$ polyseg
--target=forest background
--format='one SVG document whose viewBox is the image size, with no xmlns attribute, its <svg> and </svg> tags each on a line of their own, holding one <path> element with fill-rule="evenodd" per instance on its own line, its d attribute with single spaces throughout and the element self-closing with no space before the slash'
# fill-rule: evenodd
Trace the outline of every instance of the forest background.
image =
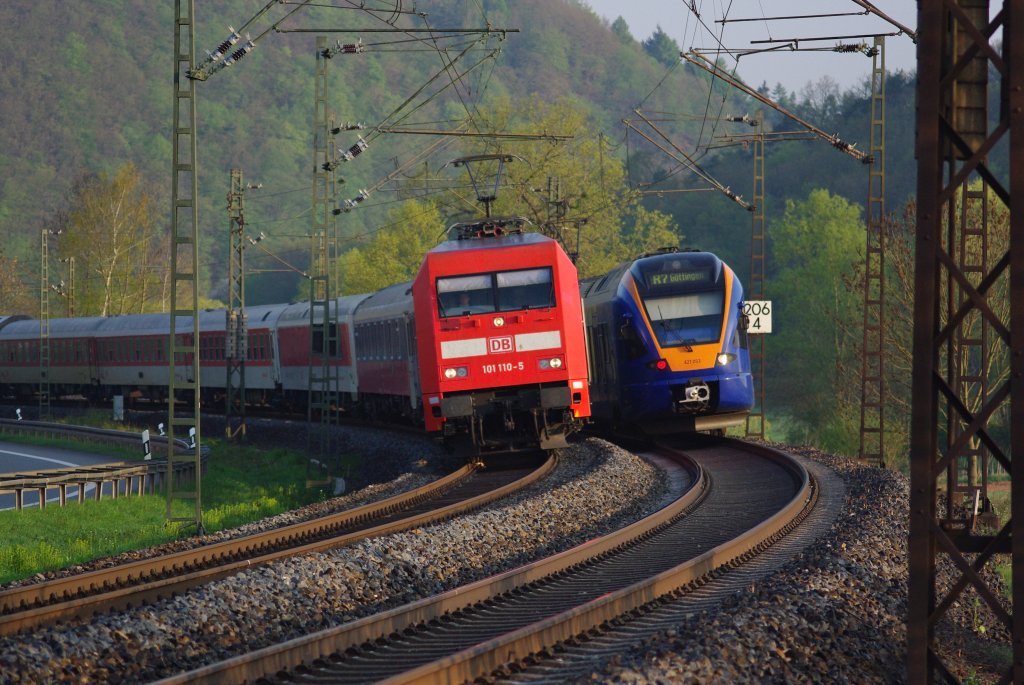
<svg viewBox="0 0 1024 685">
<path fill-rule="evenodd" d="M 582 0 L 432 0 L 415 4 L 424 17 L 350 9 L 305 8 L 278 28 L 308 28 L 313 32 L 283 33 L 270 27 L 294 7 L 257 0 L 204 0 L 196 3 L 197 59 L 252 17 L 256 49 L 197 85 L 202 304 L 216 307 L 227 295 L 229 170 L 242 169 L 245 191 L 247 305 L 307 298 L 312 204 L 315 35 L 330 27 L 350 30 L 329 34 L 329 45 L 361 42 L 361 51 L 338 54 L 327 61 L 327 103 L 336 123 L 359 122 L 366 128 L 339 133 L 333 142 L 340 151 L 366 140 L 366 149 L 349 161 L 338 161 L 339 284 L 344 293 L 365 292 L 412 277 L 424 252 L 443 238 L 444 227 L 481 212 L 464 172 L 445 164 L 462 155 L 498 152 L 512 154 L 494 212 L 518 214 L 563 239 L 584 275 L 594 275 L 631 256 L 667 245 L 716 251 L 746 281 L 750 272 L 751 214 L 705 180 L 709 177 L 751 203 L 753 164 L 749 124 L 728 120 L 763 112 L 767 132 L 800 129 L 793 121 L 679 59 L 680 47 L 663 31 L 638 41 L 624 21 L 601 20 Z M 76 316 L 106 316 L 168 309 L 174 4 L 100 0 L 73 8 L 60 0 L 7 0 L 0 10 L 0 137 L 0 314 L 40 314 L 41 290 L 50 287 L 52 317 L 67 312 L 71 257 L 75 258 L 74 305 Z M 820 139 L 774 141 L 765 146 L 767 297 L 774 302 L 774 332 L 767 341 L 765 414 L 769 437 L 855 455 L 858 449 L 861 325 L 868 167 Z M 909 395 L 909 360 L 914 162 L 914 74 L 896 72 L 886 77 L 886 205 L 892 216 L 887 338 L 887 457 L 891 464 L 905 464 Z M 870 132 L 870 82 L 844 92 L 828 77 L 793 93 L 778 84 L 749 84 L 794 114 L 866 151 Z M 511 29 L 515 32 L 466 35 L 359 33 L 392 26 Z M 50 283 L 41 284 L 41 240 L 47 235 Z M 439 131 L 490 135 L 430 136 Z"/>
</svg>

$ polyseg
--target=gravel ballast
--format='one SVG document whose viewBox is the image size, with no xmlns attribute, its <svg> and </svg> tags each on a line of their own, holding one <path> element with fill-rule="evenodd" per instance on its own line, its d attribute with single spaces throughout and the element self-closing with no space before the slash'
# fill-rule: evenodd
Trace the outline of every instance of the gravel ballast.
<svg viewBox="0 0 1024 685">
<path fill-rule="evenodd" d="M 477 513 L 437 525 L 359 543 L 330 552 L 295 557 L 243 572 L 190 593 L 140 609 L 98 617 L 86 625 L 38 630 L 30 635 L 0 639 L 0 670 L 8 683 L 80 682 L 143 682 L 157 679 L 428 596 L 562 550 L 637 519 L 661 506 L 666 497 L 662 470 L 609 443 L 592 439 L 563 451 L 559 466 L 549 478 Z"/>
<path fill-rule="evenodd" d="M 780 570 L 743 592 L 729 598 L 715 611 L 703 612 L 595 667 L 590 675 L 575 682 L 648 684 L 659 683 L 906 683 L 907 550 L 909 499 L 909 480 L 897 472 L 862 466 L 849 459 L 835 457 L 812 448 L 775 446 L 828 467 L 841 477 L 847 490 L 843 508 L 829 532 Z M 975 602 L 977 595 L 970 589 L 954 606 L 936 634 L 950 647 L 943 652 L 946 662 L 961 681 L 996 682 L 991 667 L 993 656 L 1010 649 L 1007 634 L 990 628 L 999 623 L 992 613 Z M 951 563 L 944 559 L 937 568 L 941 597 L 956 579 Z M 989 587 L 1002 587 L 987 566 Z"/>
<path fill-rule="evenodd" d="M 60 682 L 145 682 L 347 621 L 464 584 L 566 548 L 631 521 L 657 508 L 666 499 L 664 472 L 628 452 L 592 438 L 564 452 L 559 469 L 547 480 L 471 516 L 325 553 L 294 558 L 246 572 L 151 607 L 101 617 L 86 625 L 41 630 L 31 635 L 0 639 L 0 681 L 15 683 Z M 828 532 L 777 571 L 724 600 L 718 608 L 695 615 L 599 664 L 576 682 L 649 683 L 905 683 L 908 481 L 899 473 L 866 467 L 807 447 L 775 446 L 833 470 L 846 486 L 842 508 Z M 988 662 L 999 662 L 1009 643 L 997 620 L 969 590 L 955 605 L 937 632 L 949 647 L 947 661 L 958 678 L 994 682 Z M 939 586 L 947 589 L 956 578 L 949 563 L 939 564 Z"/>
</svg>

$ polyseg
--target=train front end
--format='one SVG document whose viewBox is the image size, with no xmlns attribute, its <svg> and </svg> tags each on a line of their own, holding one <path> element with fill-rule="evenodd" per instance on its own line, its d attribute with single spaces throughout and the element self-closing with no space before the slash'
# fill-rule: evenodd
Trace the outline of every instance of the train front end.
<svg viewBox="0 0 1024 685">
<path fill-rule="evenodd" d="M 719 431 L 744 422 L 753 404 L 753 387 L 746 333 L 741 310 L 744 289 L 733 271 L 715 255 L 705 252 L 668 252 L 637 259 L 627 271 L 620 285 L 623 346 L 621 377 L 623 411 L 650 434 L 684 431 Z"/>
<path fill-rule="evenodd" d="M 426 429 L 478 453 L 534 448 L 551 449 L 566 445 L 566 437 L 581 427 L 590 412 L 582 305 L 578 292 L 577 269 L 556 241 L 537 234 L 502 231 L 500 223 L 497 230 L 480 230 L 472 237 L 446 241 L 428 253 L 412 286 Z"/>
</svg>

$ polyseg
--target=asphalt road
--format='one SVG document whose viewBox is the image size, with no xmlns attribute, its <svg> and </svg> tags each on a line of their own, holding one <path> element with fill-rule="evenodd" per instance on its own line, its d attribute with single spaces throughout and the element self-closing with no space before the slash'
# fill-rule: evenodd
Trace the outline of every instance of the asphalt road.
<svg viewBox="0 0 1024 685">
<path fill-rule="evenodd" d="M 0 474 L 33 472 L 41 470 L 107 463 L 120 460 L 115 458 L 93 453 L 85 453 L 69 450 L 13 443 L 0 442 Z M 15 497 L 13 493 L 0 494 L 0 511 L 15 508 Z M 24 493 L 24 507 L 38 507 L 38 494 L 33 491 Z M 55 489 L 48 493 L 47 504 L 58 503 L 58 495 Z M 68 500 L 77 497 L 77 487 L 68 487 Z M 91 498 L 93 486 L 89 485 L 86 489 L 86 496 Z M 104 496 L 109 493 L 110 483 L 105 486 Z"/>
</svg>

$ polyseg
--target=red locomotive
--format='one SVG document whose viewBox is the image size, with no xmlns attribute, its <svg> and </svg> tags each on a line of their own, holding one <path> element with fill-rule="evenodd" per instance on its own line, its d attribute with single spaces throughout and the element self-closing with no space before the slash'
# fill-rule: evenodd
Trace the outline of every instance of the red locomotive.
<svg viewBox="0 0 1024 685">
<path fill-rule="evenodd" d="M 448 233 L 454 237 L 428 252 L 412 287 L 425 425 L 428 431 L 439 431 L 451 439 L 467 441 L 479 450 L 510 449 L 535 445 L 545 448 L 564 446 L 566 436 L 577 429 L 590 413 L 587 363 L 582 310 L 576 267 L 556 241 L 538 234 L 521 232 L 522 219 L 489 219 L 453 226 Z"/>
</svg>

